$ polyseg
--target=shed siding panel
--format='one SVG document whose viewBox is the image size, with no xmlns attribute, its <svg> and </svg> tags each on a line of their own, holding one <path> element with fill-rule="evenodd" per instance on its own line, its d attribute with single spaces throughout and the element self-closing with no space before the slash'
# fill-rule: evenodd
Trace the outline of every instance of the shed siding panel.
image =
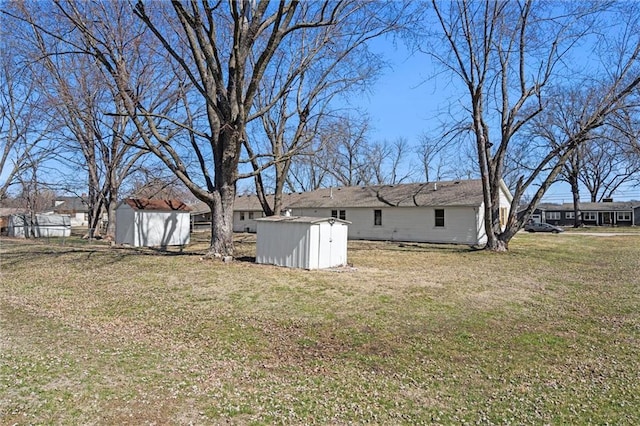
<svg viewBox="0 0 640 426">
<path fill-rule="evenodd" d="M 346 265 L 347 239 L 348 224 L 337 222 L 331 225 L 328 220 L 315 223 L 305 222 L 291 222 L 281 221 L 277 222 L 257 221 L 257 230 L 256 263 L 271 264 L 282 266 L 309 269 L 315 269 Z"/>
<path fill-rule="evenodd" d="M 131 207 L 123 203 L 116 211 L 116 244 L 125 244 L 134 245 L 134 236 L 135 228 L 134 219 L 135 213 Z"/>
<path fill-rule="evenodd" d="M 170 212 L 137 212 L 140 218 L 140 225 L 138 234 L 139 238 L 138 242 L 141 246 L 154 247 L 185 245 L 189 243 L 189 232 L 190 226 L 188 213 Z"/>
<path fill-rule="evenodd" d="M 309 260 L 310 255 L 309 248 L 309 242 L 310 236 L 308 231 L 308 227 L 303 224 L 293 223 L 283 224 L 263 222 L 259 222 L 257 226 L 259 237 L 257 241 L 256 252 L 256 262 L 261 263 L 298 268 L 310 269 Z"/>
</svg>

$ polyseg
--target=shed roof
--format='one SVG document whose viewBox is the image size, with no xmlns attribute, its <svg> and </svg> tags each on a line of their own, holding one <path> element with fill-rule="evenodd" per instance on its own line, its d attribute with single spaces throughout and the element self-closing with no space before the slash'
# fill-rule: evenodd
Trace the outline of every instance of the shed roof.
<svg viewBox="0 0 640 426">
<path fill-rule="evenodd" d="M 414 207 L 433 206 L 437 207 L 468 206 L 480 206 L 483 201 L 481 180 L 457 180 L 455 181 L 443 181 L 427 183 L 415 183 L 391 185 L 359 186 L 324 188 L 308 192 L 283 194 L 283 207 L 288 208 L 336 208 L 359 207 L 377 208 L 384 207 Z M 236 197 L 234 210 L 261 211 L 262 209 L 256 195 L 245 195 Z"/>
<path fill-rule="evenodd" d="M 330 222 L 334 223 L 336 222 L 346 224 L 350 224 L 351 222 L 343 220 L 336 218 L 325 218 L 302 216 L 273 216 L 269 217 L 259 218 L 255 221 L 265 222 L 286 223 L 306 223 L 313 224 L 325 222 Z"/>
<path fill-rule="evenodd" d="M 188 212 L 192 210 L 182 201 L 174 199 L 166 200 L 133 198 L 129 198 L 122 201 L 135 210 L 156 211 L 177 211 Z"/>
</svg>

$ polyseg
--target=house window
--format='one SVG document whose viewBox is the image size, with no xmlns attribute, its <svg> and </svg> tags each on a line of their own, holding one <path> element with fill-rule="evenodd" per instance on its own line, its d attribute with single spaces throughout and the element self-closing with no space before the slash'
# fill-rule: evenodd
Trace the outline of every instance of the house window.
<svg viewBox="0 0 640 426">
<path fill-rule="evenodd" d="M 597 212 L 583 212 L 582 215 L 584 221 L 595 221 L 597 220 L 596 213 Z"/>
<path fill-rule="evenodd" d="M 435 209 L 435 227 L 444 227 L 445 225 L 445 214 L 444 209 Z"/>
<path fill-rule="evenodd" d="M 382 224 L 382 210 L 377 210 L 379 209 L 375 210 L 374 211 L 374 226 L 381 226 Z"/>
<path fill-rule="evenodd" d="M 631 221 L 631 212 L 617 212 L 617 221 Z"/>
<path fill-rule="evenodd" d="M 248 212 L 248 219 L 254 219 L 254 213 L 252 212 Z"/>
<path fill-rule="evenodd" d="M 240 221 L 244 221 L 245 219 L 245 214 L 244 212 L 240 212 Z"/>
<path fill-rule="evenodd" d="M 565 218 L 568 219 L 574 219 L 575 217 L 575 216 L 574 212 L 565 212 Z"/>
<path fill-rule="evenodd" d="M 342 220 L 346 220 L 346 211 L 344 210 L 332 210 L 331 215 L 331 217 L 336 218 L 338 218 Z"/>
<path fill-rule="evenodd" d="M 561 216 L 561 213 L 559 212 L 547 212 L 546 216 L 547 220 L 560 220 Z"/>
</svg>

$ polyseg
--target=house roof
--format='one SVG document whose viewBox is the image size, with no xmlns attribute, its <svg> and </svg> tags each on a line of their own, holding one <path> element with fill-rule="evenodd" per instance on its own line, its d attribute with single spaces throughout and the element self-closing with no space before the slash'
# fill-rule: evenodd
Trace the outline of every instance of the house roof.
<svg viewBox="0 0 640 426">
<path fill-rule="evenodd" d="M 85 200 L 81 197 L 73 196 L 62 196 L 56 198 L 54 202 L 55 204 L 53 208 L 53 212 L 68 212 L 72 211 L 77 212 L 86 212 L 89 210 L 88 205 Z"/>
<path fill-rule="evenodd" d="M 346 224 L 350 224 L 351 222 L 335 218 L 325 218 L 302 216 L 273 216 L 269 217 L 265 217 L 257 219 L 255 221 L 266 222 L 291 223 L 306 223 L 313 224 L 325 222 L 330 222 L 334 223 L 336 222 Z"/>
<path fill-rule="evenodd" d="M 364 208 L 430 206 L 441 207 L 464 206 L 480 206 L 483 201 L 481 180 L 458 180 L 456 181 L 443 181 L 428 183 L 415 183 L 391 185 L 359 186 L 324 188 L 308 192 L 283 194 L 283 208 L 345 208 L 366 207 Z M 262 211 L 260 204 L 256 195 L 246 195 L 235 197 L 234 211 Z"/>
<path fill-rule="evenodd" d="M 579 202 L 579 211 L 629 211 L 640 205 L 640 204 L 631 202 Z M 555 203 L 540 203 L 537 208 L 544 211 L 573 211 L 574 207 L 573 203 L 553 204 Z"/>
<path fill-rule="evenodd" d="M 133 198 L 129 198 L 122 201 L 135 210 L 156 211 L 179 211 L 188 212 L 192 210 L 183 202 L 175 199 L 167 200 L 151 199 Z"/>
</svg>

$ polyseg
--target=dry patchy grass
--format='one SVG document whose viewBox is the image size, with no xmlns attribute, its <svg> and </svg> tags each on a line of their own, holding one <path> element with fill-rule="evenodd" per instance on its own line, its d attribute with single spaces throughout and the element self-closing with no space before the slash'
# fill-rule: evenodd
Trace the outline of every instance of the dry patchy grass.
<svg viewBox="0 0 640 426">
<path fill-rule="evenodd" d="M 203 259 L 204 244 L 198 240 L 185 252 L 111 248 L 96 244 L 0 242 L 1 291 L 0 302 L 0 424 L 337 424 L 360 423 L 394 424 L 473 423 L 638 423 L 640 398 L 640 239 L 637 235 L 606 237 L 518 234 L 509 253 L 498 255 L 456 246 L 351 241 L 348 254 L 354 267 L 338 271 L 300 271 L 250 263 L 256 244 L 250 235 L 239 235 L 236 248 L 243 260 L 229 264 Z"/>
</svg>

